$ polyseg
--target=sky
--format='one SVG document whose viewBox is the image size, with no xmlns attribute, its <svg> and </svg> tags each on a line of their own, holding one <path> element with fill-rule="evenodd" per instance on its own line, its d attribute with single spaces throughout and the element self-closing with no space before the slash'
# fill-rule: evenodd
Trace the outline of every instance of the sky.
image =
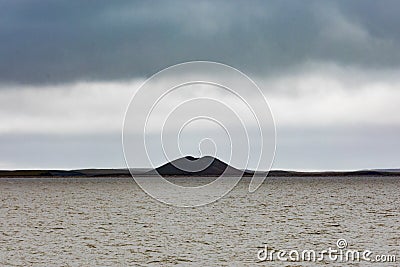
<svg viewBox="0 0 400 267">
<path fill-rule="evenodd" d="M 141 84 L 153 74 L 169 66 L 188 61 L 206 60 L 224 63 L 242 71 L 254 80 L 263 92 L 271 108 L 276 126 L 276 151 L 273 169 L 316 170 L 346 170 L 380 168 L 400 168 L 400 29 L 400 1 L 181 1 L 44 1 L 0 1 L 0 169 L 35 169 L 114 168 L 125 167 L 121 138 L 124 115 L 130 100 Z M 143 167 L 138 157 L 138 167 Z"/>
</svg>

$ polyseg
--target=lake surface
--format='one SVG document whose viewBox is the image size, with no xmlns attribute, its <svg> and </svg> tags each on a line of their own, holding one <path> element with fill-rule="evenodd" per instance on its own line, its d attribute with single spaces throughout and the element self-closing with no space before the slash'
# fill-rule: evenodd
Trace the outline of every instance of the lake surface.
<svg viewBox="0 0 400 267">
<path fill-rule="evenodd" d="M 191 208 L 178 208 L 159 203 L 147 195 L 130 178 L 0 179 L 0 265 L 11 266 L 169 266 L 177 265 L 188 266 L 252 266 L 256 265 L 275 266 L 328 266 L 370 266 L 396 266 L 400 261 L 400 177 L 383 178 L 377 177 L 334 178 L 270 178 L 253 194 L 248 193 L 248 184 L 243 182 L 221 200 L 203 207 Z M 397 254 L 397 263 L 338 262 L 326 260 L 317 263 L 303 262 L 260 261 L 257 256 L 258 251 L 266 245 L 270 249 L 299 250 L 311 249 L 318 251 L 336 247 L 336 240 L 343 238 L 348 242 L 348 248 L 360 250 L 368 249 L 375 254 Z"/>
</svg>

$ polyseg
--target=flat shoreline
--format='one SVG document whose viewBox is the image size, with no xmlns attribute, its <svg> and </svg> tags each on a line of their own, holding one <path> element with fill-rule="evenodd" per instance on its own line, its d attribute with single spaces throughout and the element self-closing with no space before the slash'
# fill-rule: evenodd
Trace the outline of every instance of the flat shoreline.
<svg viewBox="0 0 400 267">
<path fill-rule="evenodd" d="M 6 170 L 0 171 L 0 179 L 3 178 L 88 178 L 105 177 L 109 178 L 114 177 L 118 178 L 127 177 L 132 177 L 128 169 L 86 169 L 84 170 Z M 348 171 L 325 171 L 307 172 L 293 171 L 273 170 L 268 172 L 268 176 L 275 177 L 340 177 L 363 176 L 400 176 L 400 171 L 370 170 Z M 162 175 L 165 177 L 182 177 L 186 178 L 195 177 L 219 177 L 219 173 L 214 175 Z M 157 177 L 156 175 L 143 172 L 138 172 L 132 171 L 133 175 L 143 177 Z M 253 177 L 254 172 L 246 173 L 242 177 Z M 266 175 L 266 172 L 257 172 L 256 175 Z"/>
</svg>

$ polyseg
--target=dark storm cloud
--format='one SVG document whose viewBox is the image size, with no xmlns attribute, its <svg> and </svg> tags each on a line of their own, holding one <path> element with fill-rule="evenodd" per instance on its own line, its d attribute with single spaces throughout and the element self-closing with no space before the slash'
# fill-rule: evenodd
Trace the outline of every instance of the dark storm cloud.
<svg viewBox="0 0 400 267">
<path fill-rule="evenodd" d="M 400 65 L 400 32 L 397 27 L 400 23 L 400 1 L 340 1 L 336 2 L 292 1 L 246 1 L 240 2 L 209 1 L 190 2 L 184 1 L 46 1 L 0 1 L 0 83 L 60 83 L 81 80 L 113 80 L 147 76 L 169 65 L 190 60 L 210 60 L 224 62 L 248 72 L 261 74 L 276 73 L 309 61 L 324 61 L 370 68 L 389 68 Z"/>
</svg>

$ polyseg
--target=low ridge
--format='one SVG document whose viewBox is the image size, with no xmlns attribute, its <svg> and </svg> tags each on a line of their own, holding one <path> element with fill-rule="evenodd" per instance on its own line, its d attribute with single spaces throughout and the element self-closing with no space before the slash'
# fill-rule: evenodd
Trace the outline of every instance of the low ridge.
<svg viewBox="0 0 400 267">
<path fill-rule="evenodd" d="M 243 171 L 237 169 L 216 158 L 209 156 L 198 158 L 191 156 L 186 156 L 165 164 L 147 173 L 150 174 L 155 174 L 155 172 L 163 176 L 219 176 L 223 174 L 230 175 L 242 175 Z M 250 174 L 250 172 L 244 172 L 244 174 Z"/>
</svg>

